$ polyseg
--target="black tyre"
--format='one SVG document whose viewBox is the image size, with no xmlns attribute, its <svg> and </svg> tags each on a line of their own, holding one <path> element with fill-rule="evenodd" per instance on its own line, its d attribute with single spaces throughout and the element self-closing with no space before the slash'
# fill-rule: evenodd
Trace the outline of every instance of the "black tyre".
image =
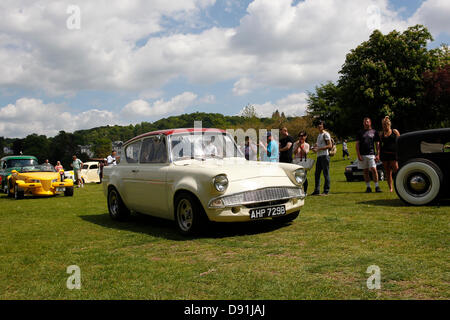
<svg viewBox="0 0 450 320">
<path fill-rule="evenodd" d="M 115 188 L 110 188 L 108 192 L 108 196 L 107 200 L 108 208 L 111 219 L 116 220 L 122 221 L 127 219 L 129 217 L 130 213 L 129 209 L 126 207 L 121 198 L 118 192 Z"/>
<path fill-rule="evenodd" d="M 65 196 L 73 196 L 74 192 L 74 188 L 72 187 L 66 187 L 64 193 Z"/>
<path fill-rule="evenodd" d="M 419 206 L 428 204 L 436 200 L 440 192 L 443 181 L 443 176 L 442 172 L 437 165 L 430 161 L 425 159 L 414 159 L 409 161 L 404 165 L 400 169 L 395 176 L 394 184 L 396 192 L 400 199 L 406 203 Z"/>
<path fill-rule="evenodd" d="M 19 189 L 18 185 L 16 183 L 14 186 L 14 198 L 17 200 L 23 199 L 24 197 L 24 191 Z"/>
<path fill-rule="evenodd" d="M 273 220 L 280 223 L 286 223 L 290 222 L 294 220 L 299 216 L 300 212 L 301 211 L 297 211 L 283 216 L 278 217 L 274 217 Z"/>
<path fill-rule="evenodd" d="M 196 197 L 189 193 L 184 192 L 177 195 L 174 202 L 174 213 L 175 223 L 178 230 L 184 236 L 197 234 L 202 231 L 204 227 L 208 220 L 204 211 L 203 207 Z"/>
</svg>

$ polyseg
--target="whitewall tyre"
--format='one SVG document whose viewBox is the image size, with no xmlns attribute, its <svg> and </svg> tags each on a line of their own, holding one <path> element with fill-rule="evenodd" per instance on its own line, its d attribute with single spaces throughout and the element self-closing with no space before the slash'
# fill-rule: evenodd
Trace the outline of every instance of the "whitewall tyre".
<svg viewBox="0 0 450 320">
<path fill-rule="evenodd" d="M 424 159 L 414 159 L 409 161 L 399 169 L 396 175 L 394 184 L 396 192 L 400 199 L 405 202 L 412 205 L 426 205 L 436 200 L 440 192 L 443 181 L 443 175 L 441 170 L 431 161 Z"/>
</svg>

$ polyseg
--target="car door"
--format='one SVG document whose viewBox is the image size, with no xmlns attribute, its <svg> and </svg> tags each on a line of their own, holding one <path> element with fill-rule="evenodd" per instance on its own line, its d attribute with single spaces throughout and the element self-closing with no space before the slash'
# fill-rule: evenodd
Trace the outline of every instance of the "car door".
<svg viewBox="0 0 450 320">
<path fill-rule="evenodd" d="M 114 170 L 118 172 L 117 173 L 121 180 L 121 186 L 119 192 L 123 200 L 129 209 L 139 211 L 137 203 L 139 198 L 136 196 L 137 184 L 137 173 L 139 169 L 139 157 L 141 148 L 142 140 L 137 141 L 132 143 L 125 147 L 125 162 L 120 165 L 114 166 Z"/>
<path fill-rule="evenodd" d="M 160 217 L 169 218 L 167 196 L 168 191 L 167 180 L 167 172 L 169 164 L 168 162 L 166 137 L 163 135 L 154 135 L 143 140 L 142 145 L 138 170 L 136 174 L 136 184 L 133 190 L 133 201 L 136 205 L 138 211 Z"/>
<path fill-rule="evenodd" d="M 99 181 L 98 168 L 98 164 L 90 164 L 88 171 L 88 180 L 91 182 L 97 182 Z"/>
</svg>

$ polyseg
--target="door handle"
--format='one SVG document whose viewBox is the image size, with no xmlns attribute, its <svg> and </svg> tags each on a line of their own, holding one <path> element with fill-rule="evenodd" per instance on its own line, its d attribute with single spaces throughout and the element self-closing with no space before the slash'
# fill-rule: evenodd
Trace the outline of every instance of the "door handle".
<svg viewBox="0 0 450 320">
<path fill-rule="evenodd" d="M 132 172 L 135 173 L 139 172 L 139 170 L 137 170 L 133 169 Z"/>
</svg>

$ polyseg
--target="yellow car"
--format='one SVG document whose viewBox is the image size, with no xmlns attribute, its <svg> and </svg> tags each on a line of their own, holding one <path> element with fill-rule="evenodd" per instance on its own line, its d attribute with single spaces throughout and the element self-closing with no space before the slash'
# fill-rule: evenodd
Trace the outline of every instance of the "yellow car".
<svg viewBox="0 0 450 320">
<path fill-rule="evenodd" d="M 73 186 L 73 181 L 69 179 L 62 179 L 63 175 L 57 172 L 52 165 L 34 165 L 36 166 L 23 167 L 21 173 L 13 169 L 11 176 L 8 177 L 8 185 L 7 190 L 8 196 L 13 197 L 16 199 L 22 199 L 25 195 L 42 196 L 52 196 L 58 194 L 64 193 L 65 196 L 73 196 L 74 189 Z"/>
</svg>

